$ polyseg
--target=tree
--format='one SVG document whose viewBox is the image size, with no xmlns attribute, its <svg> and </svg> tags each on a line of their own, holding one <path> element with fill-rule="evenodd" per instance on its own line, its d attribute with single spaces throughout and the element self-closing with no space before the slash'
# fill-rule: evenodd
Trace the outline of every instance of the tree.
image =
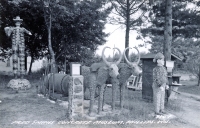
<svg viewBox="0 0 200 128">
<path fill-rule="evenodd" d="M 59 19 L 59 23 L 57 23 L 57 26 L 62 26 L 62 27 L 63 28 L 59 29 L 62 33 L 60 38 L 54 38 L 53 41 L 58 40 L 54 42 L 56 44 L 54 48 L 56 52 L 56 60 L 62 63 L 64 62 L 65 56 L 63 55 L 70 55 L 69 59 L 68 57 L 68 62 L 81 62 L 85 64 L 88 62 L 84 61 L 94 57 L 94 53 L 99 45 L 103 45 L 106 42 L 105 37 L 109 35 L 102 31 L 105 27 L 106 21 L 106 19 L 109 14 L 111 10 L 111 8 L 102 7 L 105 5 L 104 0 L 98 0 L 96 1 L 82 1 L 72 6 L 68 12 L 64 16 Z M 59 33 L 57 29 L 57 28 L 61 28 L 57 27 L 52 30 L 54 34 L 55 33 Z M 59 39 L 63 39 L 61 40 L 59 42 Z"/>
<path fill-rule="evenodd" d="M 109 14 L 111 10 L 112 9 L 108 7 L 104 7 L 105 3 L 105 0 L 88 1 L 86 0 L 84 1 L 76 1 L 78 2 L 70 1 L 61 1 L 54 5 L 55 6 L 59 8 L 56 12 L 54 9 L 54 19 L 52 19 L 52 26 L 51 31 L 53 34 L 52 39 L 51 37 L 53 51 L 54 49 L 56 62 L 61 65 L 67 61 L 64 59 L 69 59 L 68 60 L 67 62 L 75 62 L 88 63 L 84 60 L 88 60 L 90 58 L 94 58 L 94 53 L 99 45 L 103 45 L 106 41 L 105 38 L 108 34 L 104 33 L 103 31 L 104 27 L 105 29 L 106 19 Z M 63 11 L 59 11 L 59 9 L 61 10 Z M 68 57 L 66 58 L 66 54 Z M 69 63 L 68 63 L 68 67 L 69 67 Z"/>
<path fill-rule="evenodd" d="M 115 11 L 113 12 L 115 15 L 115 16 L 110 18 L 110 22 L 113 24 L 119 24 L 124 25 L 126 29 L 125 36 L 125 48 L 128 47 L 129 47 L 129 36 L 130 30 L 135 30 L 136 28 L 136 26 L 138 26 L 142 24 L 142 18 L 147 11 L 147 7 L 145 3 L 146 0 L 110 0 Z M 127 50 L 126 55 L 129 55 L 129 53 Z"/>
<path fill-rule="evenodd" d="M 190 8 L 186 9 L 188 4 L 184 1 L 174 0 L 173 3 L 172 17 L 174 17 L 172 20 L 172 34 L 173 32 L 172 39 L 172 52 L 179 51 L 177 51 L 179 47 L 184 45 L 184 43 L 182 44 L 179 43 L 177 39 L 180 38 L 185 38 L 183 39 L 190 38 L 196 38 L 198 39 L 200 37 L 198 33 L 198 32 L 200 29 L 200 21 L 199 23 L 200 17 L 199 12 L 196 10 L 191 10 Z M 164 8 L 165 4 L 163 1 L 162 3 L 154 5 L 153 8 L 153 12 L 150 13 L 150 17 L 154 16 L 151 21 L 151 25 L 144 28 L 145 26 L 141 29 L 142 37 L 149 37 L 152 39 L 146 43 L 150 43 L 152 45 L 152 49 L 151 47 L 150 51 L 153 52 L 163 51 L 162 47 L 160 47 L 164 41 L 164 36 L 163 38 L 164 33 L 165 17 L 165 10 Z M 196 6 L 198 5 L 196 2 Z"/>
<path fill-rule="evenodd" d="M 182 40 L 185 44 L 184 48 L 183 46 L 178 50 L 182 50 L 183 53 L 184 51 L 184 55 L 186 59 L 185 58 L 185 63 L 184 65 L 186 70 L 188 71 L 198 78 L 198 86 L 200 86 L 200 49 L 199 51 L 200 45 L 200 39 L 196 40 L 198 39 L 189 39 L 185 40 Z M 179 40 L 180 42 L 182 41 L 180 40 Z"/>
<path fill-rule="evenodd" d="M 27 39 L 26 50 L 29 56 L 30 54 L 31 58 L 31 61 L 29 70 L 28 74 L 32 73 L 31 72 L 32 64 L 35 60 L 40 59 L 44 57 L 47 51 L 47 40 L 45 37 L 47 36 L 46 32 L 47 30 L 45 26 L 45 22 L 43 16 L 44 15 L 39 15 L 43 13 L 43 11 L 39 2 L 35 1 L 27 2 L 28 1 L 23 1 L 18 5 L 20 9 L 19 14 L 24 17 L 24 21 L 26 24 L 29 27 L 33 34 L 34 35 Z"/>
<path fill-rule="evenodd" d="M 196 77 L 198 80 L 198 86 L 200 86 L 200 58 L 196 56 L 193 56 L 193 58 L 190 58 L 186 64 L 185 66 L 186 66 L 188 71 L 191 72 L 195 77 L 196 75 Z M 199 54 L 198 55 L 199 57 Z"/>
<path fill-rule="evenodd" d="M 165 60 L 171 60 L 171 51 L 172 35 L 172 0 L 165 0 L 165 21 L 164 36 L 164 46 L 163 51 L 165 58 Z"/>
<path fill-rule="evenodd" d="M 12 8 L 9 8 L 10 5 L 14 5 L 14 4 L 9 2 L 6 0 L 1 0 L 0 3 L 0 13 L 1 11 L 0 20 L 0 44 L 1 50 L 0 48 L 1 53 L 0 51 L 1 60 L 5 60 L 4 59 L 9 57 L 10 56 L 12 51 L 11 52 L 10 46 L 11 48 L 11 43 L 9 42 L 11 42 L 10 38 L 7 37 L 5 33 L 4 28 L 6 26 L 14 25 L 13 21 L 13 17 L 15 17 L 12 12 L 17 12 L 17 7 L 13 6 Z"/>
<path fill-rule="evenodd" d="M 177 54 L 179 56 L 184 58 L 184 62 L 186 62 L 185 67 L 186 65 L 185 69 L 190 71 L 194 73 L 198 78 L 199 76 L 199 65 L 199 61 L 198 56 L 200 56 L 199 51 L 200 44 L 199 41 L 200 35 L 198 34 L 200 30 L 200 13 L 198 9 L 200 5 L 200 2 L 196 2 L 192 0 L 187 0 L 181 1 L 177 0 L 173 0 L 172 15 L 173 19 L 172 20 L 172 45 L 171 49 L 173 53 Z M 164 8 L 165 4 L 164 2 L 160 2 L 162 3 L 153 6 L 153 12 L 154 16 L 152 19 L 152 25 L 146 28 L 143 28 L 141 32 L 144 38 L 145 37 L 149 37 L 152 39 L 148 43 L 152 44 L 151 50 L 149 51 L 154 52 L 163 51 L 162 42 L 166 41 L 165 40 L 163 36 L 164 32 L 165 18 L 165 12 Z M 193 5 L 193 8 L 189 8 L 188 6 L 188 2 Z"/>
<path fill-rule="evenodd" d="M 0 39 L 2 50 L 3 51 L 1 55 L 2 56 L 6 57 L 10 56 L 12 51 L 10 50 L 11 46 L 11 39 L 6 36 L 4 31 L 4 27 L 9 26 L 14 26 L 13 18 L 19 15 L 23 20 L 23 22 L 22 26 L 30 30 L 33 35 L 31 36 L 25 37 L 26 53 L 31 56 L 31 66 L 35 59 L 36 60 L 43 57 L 44 56 L 44 52 L 46 49 L 46 42 L 45 38 L 43 38 L 45 35 L 45 30 L 43 17 L 40 14 L 42 13 L 42 9 L 40 8 L 40 4 L 36 1 L 30 1 L 32 2 L 24 1 L 20 2 L 12 1 L 2 0 L 0 1 L 1 17 L 1 22 L 0 31 L 1 39 Z M 30 65 L 29 72 L 30 73 L 31 71 L 31 67 Z"/>
<path fill-rule="evenodd" d="M 137 61 L 138 57 L 138 54 L 134 53 L 131 53 L 129 57 L 130 61 L 133 62 Z M 146 52 L 140 52 L 140 56 L 142 56 L 146 54 Z"/>
<path fill-rule="evenodd" d="M 105 3 L 105 0 L 87 1 L 60 1 L 50 1 L 52 5 L 52 15 L 51 19 L 52 23 L 51 30 L 52 35 L 51 38 L 52 49 L 54 52 L 55 57 L 55 61 L 59 64 L 63 64 L 65 61 L 65 57 L 70 62 L 80 62 L 85 63 L 85 60 L 95 57 L 94 54 L 98 46 L 102 45 L 106 42 L 105 38 L 108 34 L 104 33 L 103 30 L 106 23 L 106 19 L 110 12 L 111 8 L 104 7 Z M 3 40 L 7 40 L 3 29 L 7 24 L 11 24 L 13 18 L 17 15 L 24 19 L 24 24 L 26 28 L 32 32 L 33 36 L 26 39 L 26 43 L 27 53 L 32 56 L 33 56 L 34 60 L 43 56 L 45 56 L 48 51 L 48 28 L 45 24 L 49 25 L 49 17 L 43 8 L 44 4 L 42 0 L 34 1 L 24 1 L 16 3 L 10 2 L 6 0 L 2 0 L 0 8 L 4 10 L 3 14 L 11 14 L 9 15 L 0 15 L 4 18 L 1 19 L 3 22 L 0 29 L 2 34 L 1 42 L 6 42 Z M 9 43 L 0 43 L 4 51 L 11 46 Z M 48 19 L 47 18 L 45 22 L 44 16 L 46 15 Z M 6 2 L 7 6 L 4 6 Z"/>
<path fill-rule="evenodd" d="M 48 49 L 50 54 L 51 60 L 50 58 L 51 62 L 51 72 L 57 72 L 56 65 L 55 55 L 54 51 L 52 47 L 52 24 L 53 16 L 55 19 L 59 16 L 56 14 L 60 13 L 60 9 L 58 5 L 58 2 L 60 1 L 48 0 L 42 0 L 43 4 L 43 9 L 45 22 L 48 32 Z"/>
</svg>

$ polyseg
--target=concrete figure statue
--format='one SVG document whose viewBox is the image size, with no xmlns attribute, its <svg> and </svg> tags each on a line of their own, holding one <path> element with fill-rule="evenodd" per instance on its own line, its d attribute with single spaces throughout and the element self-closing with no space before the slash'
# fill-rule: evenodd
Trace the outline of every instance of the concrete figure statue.
<svg viewBox="0 0 200 128">
<path fill-rule="evenodd" d="M 164 63 L 164 55 L 161 53 L 157 53 L 155 56 L 153 61 L 156 63 L 157 63 L 157 65 L 153 70 L 153 84 L 152 86 L 153 90 L 153 94 L 154 110 L 156 115 L 161 115 L 167 113 L 164 110 L 165 93 L 165 89 L 169 88 L 168 87 L 167 82 L 168 84 L 167 72 L 164 66 L 163 67 Z"/>
<path fill-rule="evenodd" d="M 23 78 L 25 74 L 25 44 L 24 33 L 26 33 L 30 35 L 32 35 L 31 32 L 22 27 L 20 27 L 21 24 L 23 20 L 18 16 L 14 19 L 13 19 L 15 22 L 16 27 L 5 27 L 4 29 L 7 36 L 13 36 L 11 37 L 12 39 L 12 46 L 13 62 L 13 71 L 15 79 L 17 78 L 18 64 L 18 58 L 19 56 L 20 65 L 19 63 L 20 67 L 20 74 L 21 78 Z"/>
</svg>

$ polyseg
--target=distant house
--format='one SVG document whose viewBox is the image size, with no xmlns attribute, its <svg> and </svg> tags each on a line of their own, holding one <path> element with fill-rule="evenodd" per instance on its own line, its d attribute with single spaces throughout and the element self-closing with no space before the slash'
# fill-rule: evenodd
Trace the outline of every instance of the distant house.
<svg viewBox="0 0 200 128">
<path fill-rule="evenodd" d="M 5 61 L 0 61 L 0 73 L 3 74 L 9 75 L 13 75 L 13 69 L 12 56 L 9 58 L 3 60 Z M 36 71 L 42 68 L 43 66 L 44 59 L 40 60 L 36 60 L 32 65 L 32 71 Z M 27 58 L 27 72 L 28 72 L 30 65 L 31 61 L 31 57 L 29 55 Z M 19 63 L 18 64 L 18 72 L 19 70 Z M 19 58 L 18 61 L 19 62 Z"/>
</svg>

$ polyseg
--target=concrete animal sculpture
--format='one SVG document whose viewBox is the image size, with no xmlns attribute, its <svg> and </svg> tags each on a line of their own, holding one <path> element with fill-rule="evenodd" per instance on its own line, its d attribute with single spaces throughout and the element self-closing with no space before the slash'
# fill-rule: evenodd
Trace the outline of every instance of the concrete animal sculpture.
<svg viewBox="0 0 200 128">
<path fill-rule="evenodd" d="M 105 49 L 111 47 L 104 47 L 104 48 L 102 51 L 102 58 L 104 63 L 93 63 L 90 68 L 91 70 L 91 72 L 88 77 L 89 78 L 88 85 L 89 83 L 90 93 L 90 102 L 89 115 L 91 115 L 93 110 L 94 99 L 95 93 L 96 88 L 99 87 L 99 96 L 98 109 L 98 113 L 99 115 L 102 111 L 103 105 L 103 101 L 104 91 L 106 84 L 105 86 L 106 81 L 110 78 L 111 79 L 112 87 L 112 110 L 116 109 L 115 108 L 115 100 L 116 90 L 119 84 L 119 74 L 117 65 L 121 62 L 122 56 L 121 51 L 117 48 L 113 48 L 116 49 L 120 52 L 119 53 L 120 57 L 118 61 L 116 62 L 108 62 L 105 57 L 104 54 Z"/>
<path fill-rule="evenodd" d="M 123 54 L 124 58 L 126 61 L 126 63 L 120 63 L 118 66 L 120 75 L 119 79 L 120 93 L 120 107 L 123 108 L 124 100 L 124 95 L 125 87 L 127 83 L 128 78 L 132 75 L 138 76 L 136 75 L 138 75 L 142 72 L 139 67 L 138 65 L 140 60 L 140 55 L 139 50 L 135 47 L 134 47 L 138 52 L 138 58 L 137 62 L 130 62 L 127 58 L 125 54 L 126 50 L 130 49 L 132 48 L 128 47 L 124 50 Z"/>
</svg>

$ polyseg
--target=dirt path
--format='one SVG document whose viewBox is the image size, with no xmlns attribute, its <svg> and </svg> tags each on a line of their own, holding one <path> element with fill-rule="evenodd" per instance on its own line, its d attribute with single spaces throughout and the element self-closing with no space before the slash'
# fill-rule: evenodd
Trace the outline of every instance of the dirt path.
<svg viewBox="0 0 200 128">
<path fill-rule="evenodd" d="M 195 95 L 192 95 L 187 93 L 183 93 L 181 92 L 177 97 L 178 99 L 176 100 L 181 102 L 180 103 L 179 105 L 184 109 L 178 112 L 175 112 L 175 115 L 184 123 L 191 125 L 191 127 L 195 128 L 199 128 L 200 126 L 200 97 Z"/>
</svg>

